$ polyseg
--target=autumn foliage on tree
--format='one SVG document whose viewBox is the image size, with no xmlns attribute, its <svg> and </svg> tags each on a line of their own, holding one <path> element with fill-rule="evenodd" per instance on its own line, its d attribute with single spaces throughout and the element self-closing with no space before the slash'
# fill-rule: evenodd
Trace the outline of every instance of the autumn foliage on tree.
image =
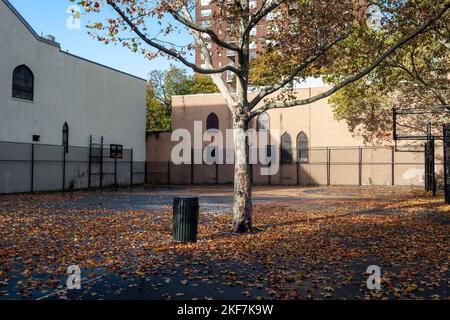
<svg viewBox="0 0 450 320">
<path fill-rule="evenodd" d="M 172 96 L 179 95 L 214 93 L 218 92 L 217 88 L 209 77 L 201 75 L 189 75 L 185 69 L 171 65 L 167 71 L 155 70 L 150 73 L 147 88 L 147 131 L 169 131 L 171 127 Z"/>
<path fill-rule="evenodd" d="M 86 0 L 80 2 L 88 13 L 102 11 L 109 15 L 108 20 L 92 24 L 97 39 L 107 43 L 115 42 L 141 53 L 150 59 L 161 56 L 176 60 L 199 74 L 209 75 L 220 92 L 232 115 L 234 134 L 235 160 L 233 222 L 233 229 L 238 232 L 245 232 L 252 229 L 251 183 L 249 157 L 249 148 L 244 132 L 248 127 L 250 120 L 267 110 L 300 106 L 323 99 L 368 75 L 400 48 L 422 34 L 427 34 L 440 19 L 448 17 L 450 0 L 436 1 L 392 0 L 376 2 L 384 19 L 383 23 L 375 28 L 366 23 L 368 2 L 353 0 L 261 0 L 255 3 L 248 0 L 211 0 L 211 5 L 216 6 L 209 27 L 196 22 L 193 16 L 195 1 L 191 0 L 152 1 L 120 0 L 106 0 L 100 1 Z M 257 88 L 256 94 L 249 95 L 251 80 L 250 45 L 252 41 L 261 41 L 265 51 L 276 57 L 267 61 L 267 69 L 272 71 L 264 76 L 264 84 Z M 325 74 L 333 76 L 333 86 L 328 90 L 307 99 L 297 99 L 292 84 L 308 76 Z M 213 65 L 208 42 L 212 42 L 218 47 L 235 52 L 237 57 L 235 63 L 224 65 Z M 269 30 L 265 39 L 252 39 L 251 29 L 264 23 Z M 236 87 L 233 94 L 220 75 L 227 70 L 236 76 Z M 181 39 L 176 43 L 167 40 L 167 35 L 178 33 L 187 29 L 192 39 Z M 205 59 L 203 67 L 193 63 L 192 50 L 199 47 Z M 367 43 L 383 34 L 382 45 L 375 48 L 357 44 Z"/>
<path fill-rule="evenodd" d="M 430 111 L 430 107 L 450 105 L 450 21 L 448 13 L 414 39 L 397 50 L 380 64 L 372 73 L 347 86 L 329 98 L 336 118 L 345 121 L 354 133 L 370 143 L 386 143 L 392 138 L 392 108 L 418 108 Z M 350 46 L 357 53 L 350 56 L 361 56 L 360 51 L 368 52 L 373 51 L 374 56 L 390 43 L 391 35 L 380 30 L 365 41 L 359 39 Z M 412 134 L 426 134 L 426 122 L 433 122 L 435 127 L 440 127 L 443 121 L 448 122 L 448 117 L 437 114 L 429 114 L 409 118 L 407 125 L 411 130 Z M 360 68 L 366 62 L 344 57 L 343 63 L 324 78 L 331 85 L 339 83 L 348 73 L 348 68 Z M 435 5 L 437 1 L 421 1 L 418 5 L 418 12 L 425 12 Z"/>
</svg>

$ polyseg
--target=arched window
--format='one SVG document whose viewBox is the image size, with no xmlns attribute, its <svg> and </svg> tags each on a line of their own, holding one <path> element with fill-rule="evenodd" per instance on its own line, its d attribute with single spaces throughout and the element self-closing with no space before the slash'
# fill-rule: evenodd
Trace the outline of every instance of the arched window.
<svg viewBox="0 0 450 320">
<path fill-rule="evenodd" d="M 22 65 L 15 68 L 13 72 L 12 93 L 12 97 L 15 98 L 24 100 L 33 101 L 34 97 L 34 76 L 31 70 L 25 65 Z"/>
<path fill-rule="evenodd" d="M 297 137 L 297 161 L 300 163 L 308 163 L 309 161 L 309 143 L 307 135 L 303 132 L 300 132 Z"/>
<path fill-rule="evenodd" d="M 256 122 L 256 127 L 257 131 L 267 132 L 267 143 L 268 143 L 266 147 L 266 156 L 270 158 L 272 153 L 270 142 L 270 136 L 269 132 L 270 128 L 270 120 L 269 115 L 265 112 L 264 112 L 258 116 Z"/>
<path fill-rule="evenodd" d="M 257 117 L 257 130 L 259 131 L 266 130 L 270 130 L 270 122 L 269 115 L 265 112 L 264 112 Z"/>
<path fill-rule="evenodd" d="M 219 120 L 216 114 L 214 113 L 210 113 L 207 119 L 206 126 L 206 130 L 215 129 L 219 130 Z"/>
<path fill-rule="evenodd" d="M 216 114 L 214 113 L 210 113 L 207 119 L 206 126 L 206 130 L 219 130 L 219 120 Z M 215 158 L 216 154 L 216 150 L 219 148 L 216 146 L 212 146 L 209 151 L 208 151 L 211 156 L 211 157 Z M 213 135 L 211 142 L 213 142 L 214 141 L 214 137 Z"/>
<path fill-rule="evenodd" d="M 282 135 L 281 140 L 281 163 L 291 163 L 292 161 L 292 142 L 291 137 L 287 132 Z"/>
<path fill-rule="evenodd" d="M 63 126 L 62 133 L 62 144 L 64 147 L 64 152 L 67 153 L 68 153 L 69 141 L 69 128 L 67 122 L 65 122 Z"/>
</svg>

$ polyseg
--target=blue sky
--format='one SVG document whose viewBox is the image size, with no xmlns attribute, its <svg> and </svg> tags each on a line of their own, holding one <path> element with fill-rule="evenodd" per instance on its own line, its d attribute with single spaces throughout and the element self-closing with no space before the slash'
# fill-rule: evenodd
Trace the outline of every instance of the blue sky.
<svg viewBox="0 0 450 320">
<path fill-rule="evenodd" d="M 149 72 L 155 69 L 167 69 L 173 61 L 169 62 L 166 58 L 159 58 L 150 61 L 138 53 L 133 53 L 129 50 L 115 45 L 105 45 L 94 40 L 87 34 L 87 30 L 84 26 L 90 22 L 95 21 L 103 21 L 104 16 L 97 14 L 82 15 L 81 20 L 82 29 L 67 29 L 67 20 L 70 15 L 67 11 L 68 7 L 74 3 L 67 0 L 9 0 L 14 6 L 35 30 L 38 34 L 43 35 L 52 34 L 61 45 L 61 49 L 82 57 L 140 77 L 147 79 Z M 185 34 L 181 36 L 189 37 L 189 35 Z"/>
</svg>

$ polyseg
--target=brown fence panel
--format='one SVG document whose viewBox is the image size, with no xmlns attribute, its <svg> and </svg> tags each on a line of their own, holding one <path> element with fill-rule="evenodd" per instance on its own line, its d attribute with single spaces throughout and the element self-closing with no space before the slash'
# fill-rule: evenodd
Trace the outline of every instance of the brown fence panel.
<svg viewBox="0 0 450 320">
<path fill-rule="evenodd" d="M 170 169 L 170 184 L 179 185 L 187 185 L 191 184 L 191 165 L 187 164 L 181 164 L 179 165 L 171 164 Z"/>
<path fill-rule="evenodd" d="M 360 150 L 353 148 L 351 149 L 330 149 L 330 163 L 329 167 L 330 175 L 330 185 L 359 185 L 360 155 Z"/>
<path fill-rule="evenodd" d="M 195 164 L 194 166 L 193 164 L 194 180 L 194 184 L 208 184 L 206 185 L 216 184 L 217 181 L 216 176 L 216 166 L 214 165 L 200 164 Z"/>
<path fill-rule="evenodd" d="M 232 184 L 234 180 L 234 165 L 230 164 L 225 164 L 223 165 L 218 165 L 218 184 Z"/>
<path fill-rule="evenodd" d="M 308 181 L 308 185 L 327 185 L 327 168 L 328 164 L 327 159 L 327 149 L 311 149 L 309 152 L 309 163 L 308 167 L 309 171 L 304 172 L 302 169 L 301 174 L 301 181 Z"/>
</svg>

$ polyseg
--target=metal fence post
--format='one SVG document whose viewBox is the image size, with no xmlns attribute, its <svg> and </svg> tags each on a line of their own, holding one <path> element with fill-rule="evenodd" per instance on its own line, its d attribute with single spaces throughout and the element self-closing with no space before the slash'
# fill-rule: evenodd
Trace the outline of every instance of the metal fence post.
<svg viewBox="0 0 450 320">
<path fill-rule="evenodd" d="M 63 146 L 63 167 L 62 172 L 63 170 L 62 179 L 62 191 L 65 191 L 66 187 L 65 189 L 66 182 L 65 184 L 66 178 L 66 146 Z"/>
<path fill-rule="evenodd" d="M 450 125 L 448 124 L 444 124 L 443 129 L 444 142 L 443 145 L 444 171 L 444 192 L 445 202 L 446 204 L 450 204 L 450 187 L 448 181 L 450 175 L 449 174 L 450 169 L 449 167 L 450 161 L 449 156 L 449 152 L 448 148 L 450 147 L 450 132 L 449 134 Z"/>
<path fill-rule="evenodd" d="M 331 165 L 330 167 L 331 155 L 330 148 L 328 147 L 326 148 L 327 152 L 327 185 L 330 186 L 331 182 Z"/>
<path fill-rule="evenodd" d="M 191 173 L 191 185 L 194 185 L 194 168 L 195 170 L 194 165 L 194 151 L 195 150 L 191 149 L 191 163 L 190 167 Z"/>
<path fill-rule="evenodd" d="M 103 187 L 103 149 L 104 139 L 102 135 L 101 139 L 101 143 L 100 158 L 100 188 L 102 191 Z"/>
<path fill-rule="evenodd" d="M 31 153 L 31 177 L 30 188 L 32 194 L 34 191 L 34 166 L 35 146 L 36 145 L 32 144 Z"/>
<path fill-rule="evenodd" d="M 92 135 L 90 135 L 89 152 L 89 156 L 88 169 L 89 173 L 88 178 L 88 189 L 91 189 L 91 184 L 92 166 Z"/>
<path fill-rule="evenodd" d="M 359 186 L 363 185 L 362 184 L 362 176 L 363 158 L 363 150 L 360 146 L 359 149 L 359 155 L 358 166 L 359 182 Z"/>
<path fill-rule="evenodd" d="M 395 149 L 396 148 L 392 147 L 391 154 L 391 185 L 394 186 L 395 186 Z"/>
<path fill-rule="evenodd" d="M 131 154 L 130 171 L 130 185 L 132 191 L 133 188 L 133 149 L 131 149 Z"/>
<path fill-rule="evenodd" d="M 432 173 L 432 195 L 435 196 L 436 196 L 436 182 L 435 165 L 435 141 L 433 137 L 432 142 L 432 155 L 433 159 L 431 171 Z"/>
</svg>

